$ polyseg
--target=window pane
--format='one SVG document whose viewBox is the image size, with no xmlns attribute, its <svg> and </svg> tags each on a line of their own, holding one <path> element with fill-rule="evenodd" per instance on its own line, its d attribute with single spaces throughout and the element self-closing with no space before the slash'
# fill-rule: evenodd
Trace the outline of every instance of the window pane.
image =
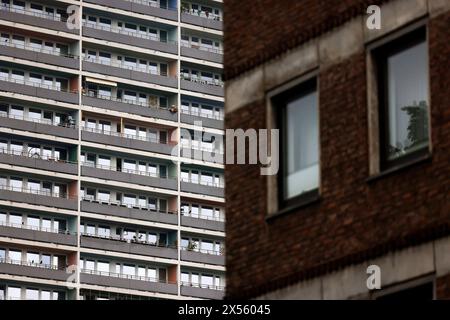
<svg viewBox="0 0 450 320">
<path fill-rule="evenodd" d="M 285 143 L 286 149 L 285 190 L 284 195 L 284 199 L 288 199 L 299 195 L 304 192 L 318 188 L 319 173 L 318 136 L 318 116 L 317 109 L 316 92 L 312 92 L 288 103 L 286 107 L 286 139 Z"/>
<path fill-rule="evenodd" d="M 98 262 L 97 265 L 97 271 L 104 273 L 109 273 L 110 269 L 109 271 L 109 263 L 105 262 Z"/>
<path fill-rule="evenodd" d="M 7 296 L 8 300 L 20 300 L 21 298 L 21 288 L 17 287 L 8 287 L 7 290 Z"/>
<path fill-rule="evenodd" d="M 428 86 L 427 51 L 426 42 L 420 44 L 390 56 L 387 60 L 388 100 L 388 142 L 388 160 L 394 159 L 427 146 L 428 144 Z"/>
</svg>

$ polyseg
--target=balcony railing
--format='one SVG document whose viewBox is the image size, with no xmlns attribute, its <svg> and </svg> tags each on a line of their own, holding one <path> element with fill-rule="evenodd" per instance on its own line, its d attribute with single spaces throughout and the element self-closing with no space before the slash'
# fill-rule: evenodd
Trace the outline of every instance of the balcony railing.
<svg viewBox="0 0 450 320">
<path fill-rule="evenodd" d="M 111 59 L 107 60 L 103 59 L 101 59 L 98 57 L 91 57 L 83 56 L 83 61 L 91 62 L 93 63 L 110 66 L 119 68 L 127 70 L 131 70 L 139 72 L 147 73 L 151 76 L 152 75 L 167 77 L 169 78 L 169 77 L 166 73 L 156 72 L 151 72 L 145 68 L 141 68 L 136 65 L 127 65 L 125 62 L 121 61 L 114 61 Z M 172 77 L 175 78 L 177 77 Z"/>
<path fill-rule="evenodd" d="M 24 223 L 24 224 L 7 223 L 3 221 L 0 221 L 0 226 L 15 228 L 23 229 L 42 232 L 58 234 L 71 235 L 76 235 L 76 233 L 74 232 L 69 232 L 68 230 L 64 230 L 52 228 L 48 228 L 37 226 L 28 225 Z"/>
<path fill-rule="evenodd" d="M 161 6 L 161 4 L 157 2 L 146 0 L 124 0 L 126 1 L 143 5 L 147 5 L 153 7 L 158 8 L 175 11 L 178 9 L 176 8 L 171 7 L 167 6 Z"/>
<path fill-rule="evenodd" d="M 182 142 L 181 145 L 182 148 L 196 150 L 204 152 L 208 152 L 222 155 L 224 151 L 220 150 L 215 150 L 209 147 L 204 146 L 200 146 L 192 144 L 193 143 Z"/>
<path fill-rule="evenodd" d="M 200 10 L 185 8 L 186 7 L 182 8 L 182 12 L 188 14 L 195 16 L 199 16 L 199 17 L 217 21 L 222 21 L 221 17 L 220 16 L 210 12 Z"/>
<path fill-rule="evenodd" d="M 211 255 L 218 256 L 223 256 L 224 254 L 224 249 L 222 248 L 221 247 L 219 251 L 214 250 L 210 250 L 197 248 L 193 248 L 186 246 L 181 246 L 180 249 L 186 251 L 194 252 Z"/>
<path fill-rule="evenodd" d="M 198 49 L 199 50 L 222 55 L 223 54 L 223 50 L 222 49 L 207 47 L 199 45 L 195 45 L 187 43 L 182 41 L 181 44 L 181 46 L 194 49 Z"/>
<path fill-rule="evenodd" d="M 33 16 L 49 20 L 64 22 L 66 22 L 67 18 L 62 16 L 59 14 L 55 13 L 39 12 L 29 9 L 21 8 L 17 8 L 10 5 L 4 4 L 2 3 L 0 6 L 0 10 L 13 13 L 17 13 L 26 15 Z"/>
<path fill-rule="evenodd" d="M 9 150 L 5 148 L 0 148 L 0 154 L 5 154 L 13 156 L 18 156 L 22 157 L 38 159 L 42 160 L 60 162 L 62 163 L 77 164 L 77 162 L 59 159 L 49 155 L 40 154 L 36 152 L 33 152 L 33 149 L 30 149 L 30 151 L 10 150 Z"/>
<path fill-rule="evenodd" d="M 222 217 L 216 217 L 208 215 L 197 214 L 189 213 L 189 212 L 187 213 L 181 212 L 182 215 L 188 217 L 205 220 L 216 221 L 220 222 L 224 222 L 226 220 Z"/>
<path fill-rule="evenodd" d="M 148 172 L 144 171 L 129 169 L 121 168 L 123 169 L 118 169 L 115 167 L 108 165 L 95 164 L 91 162 L 82 162 L 81 165 L 87 167 L 96 168 L 104 170 L 114 171 L 118 172 L 127 173 L 135 175 L 146 176 L 161 179 L 170 179 L 175 181 L 176 177 L 172 177 L 166 176 L 164 177 L 152 172 Z"/>
<path fill-rule="evenodd" d="M 49 264 L 45 264 L 38 262 L 30 261 L 15 260 L 8 258 L 0 258 L 0 263 L 18 265 L 23 266 L 27 266 L 39 268 L 55 270 L 66 270 L 66 268 L 64 267 L 60 267 L 53 265 Z"/>
<path fill-rule="evenodd" d="M 55 197 L 53 198 L 73 199 L 77 199 L 77 197 L 69 195 L 66 193 L 59 192 L 61 193 L 51 191 L 35 189 L 31 188 L 19 187 L 12 186 L 0 185 L 0 190 L 5 190 L 10 191 L 19 192 L 37 195 Z"/>
<path fill-rule="evenodd" d="M 218 120 L 223 121 L 224 119 L 224 115 L 222 114 L 217 115 L 199 111 L 187 110 L 182 108 L 181 111 L 181 113 L 193 116 L 205 118 L 210 119 Z"/>
<path fill-rule="evenodd" d="M 190 183 L 202 185 L 212 187 L 220 188 L 224 188 L 224 183 L 222 182 L 212 182 L 208 181 L 194 180 L 191 178 L 181 178 L 181 181 Z"/>
<path fill-rule="evenodd" d="M 49 85 L 45 84 L 23 79 L 15 79 L 11 77 L 7 77 L 2 75 L 0 75 L 0 79 L 1 81 L 5 81 L 13 83 L 21 84 L 29 86 L 41 88 L 51 90 L 62 92 L 73 93 L 77 93 L 77 91 L 76 90 L 72 90 L 61 88 L 60 86 L 54 85 L 55 84 Z"/>
<path fill-rule="evenodd" d="M 87 21 L 83 21 L 82 25 L 85 27 L 91 28 L 104 31 L 120 34 L 129 36 L 137 38 L 149 40 L 153 41 L 166 43 L 177 44 L 177 42 L 176 41 L 168 40 L 163 40 L 159 37 L 148 34 L 139 33 L 138 31 L 129 31 L 122 29 L 124 28 L 115 27 L 108 25 L 100 25 L 96 23 L 92 23 Z"/>
<path fill-rule="evenodd" d="M 207 85 L 219 87 L 224 87 L 224 82 L 220 80 L 209 80 L 200 78 L 195 76 L 183 74 L 182 72 L 181 77 L 182 79 L 188 81 L 195 82 L 193 83 L 198 83 L 203 85 Z"/>
<path fill-rule="evenodd" d="M 161 248 L 168 248 L 177 249 L 177 246 L 173 245 L 167 245 L 169 244 L 164 245 L 159 243 L 141 240 L 136 236 L 132 236 L 134 237 L 130 239 L 123 236 L 117 235 L 116 236 L 112 235 L 104 235 L 92 234 L 84 232 L 81 233 L 82 236 L 95 238 L 114 241 L 118 241 L 128 243 L 147 245 L 149 246 Z"/>
<path fill-rule="evenodd" d="M 141 210 L 150 211 L 150 213 L 175 214 L 177 214 L 177 212 L 167 211 L 161 211 L 158 209 L 153 208 L 152 206 L 148 205 L 131 204 L 118 201 L 103 199 L 97 199 L 93 196 L 85 195 L 87 196 L 82 196 L 82 201 L 95 202 L 100 204 L 104 204 L 108 205 L 117 206 L 128 208 L 138 209 Z"/>
<path fill-rule="evenodd" d="M 182 286 L 198 288 L 209 289 L 220 291 L 224 291 L 226 287 L 222 286 L 213 285 L 201 284 L 195 283 L 182 281 L 181 284 Z"/>
<path fill-rule="evenodd" d="M 0 42 L 0 45 L 20 49 L 41 53 L 57 56 L 65 57 L 75 59 L 79 58 L 78 57 L 77 55 L 76 55 L 65 53 L 55 50 L 50 50 L 42 47 L 38 48 L 28 44 L 24 44 L 14 43 L 10 41 L 6 42 Z"/>
<path fill-rule="evenodd" d="M 75 124 L 74 120 L 70 121 L 71 120 L 68 120 L 64 122 L 56 122 L 48 119 L 36 118 L 27 117 L 16 115 L 9 114 L 5 112 L 0 112 L 0 117 L 8 118 L 17 120 L 21 120 L 29 122 L 37 123 L 46 125 L 50 125 L 60 127 L 64 127 L 74 129 L 78 128 Z"/>
<path fill-rule="evenodd" d="M 87 274 L 103 276 L 110 277 L 125 279 L 142 281 L 160 283 L 172 283 L 176 284 L 176 282 L 172 282 L 164 281 L 160 280 L 160 279 L 142 276 L 130 275 L 117 273 L 102 271 L 98 271 L 86 269 L 81 269 L 80 272 L 83 273 Z"/>
<path fill-rule="evenodd" d="M 92 128 L 84 126 L 82 129 L 84 131 L 92 132 L 111 136 L 142 141 L 144 141 L 159 144 L 167 145 L 170 144 L 166 141 L 161 141 L 161 140 L 148 137 L 144 137 L 136 135 L 126 134 L 124 133 L 105 130 L 100 129 L 96 128 Z"/>
<path fill-rule="evenodd" d="M 108 100 L 116 102 L 118 102 L 135 105 L 142 107 L 152 108 L 157 109 L 162 109 L 167 110 L 168 108 L 164 106 L 155 105 L 153 104 L 149 104 L 148 102 L 144 102 L 135 100 L 123 99 L 115 97 L 111 95 L 103 95 L 98 93 L 98 91 L 89 89 L 90 90 L 83 89 L 83 95 L 87 97 L 95 98 L 104 100 Z"/>
</svg>

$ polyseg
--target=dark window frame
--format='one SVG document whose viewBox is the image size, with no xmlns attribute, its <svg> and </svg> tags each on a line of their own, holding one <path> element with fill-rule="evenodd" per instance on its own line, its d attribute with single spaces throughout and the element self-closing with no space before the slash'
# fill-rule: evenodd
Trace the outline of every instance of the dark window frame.
<svg viewBox="0 0 450 320">
<path fill-rule="evenodd" d="M 280 131 L 279 170 L 277 176 L 277 190 L 278 212 L 273 215 L 277 215 L 285 211 L 314 202 L 319 198 L 320 190 L 320 178 L 319 181 L 319 186 L 315 189 L 303 193 L 294 197 L 288 199 L 284 199 L 285 188 L 286 160 L 286 138 L 287 134 L 286 129 L 286 107 L 288 102 L 298 99 L 308 94 L 318 91 L 318 76 L 313 76 L 290 88 L 272 97 L 271 102 L 275 112 L 276 122 L 276 126 Z M 318 147 L 320 151 L 320 133 L 319 135 Z M 317 99 L 316 107 L 319 108 L 319 102 Z M 320 132 L 320 124 L 318 127 Z"/>
<path fill-rule="evenodd" d="M 378 134 L 379 144 L 379 162 L 380 172 L 384 172 L 396 168 L 402 167 L 418 159 L 425 157 L 430 154 L 431 134 L 428 138 L 428 143 L 425 147 L 392 160 L 388 160 L 388 143 L 386 143 L 389 136 L 389 103 L 388 76 L 387 61 L 390 56 L 408 49 L 425 42 L 428 50 L 428 45 L 427 28 L 425 24 L 420 26 L 371 50 L 376 72 L 377 93 L 378 101 L 378 122 L 379 130 Z M 430 104 L 428 100 L 428 119 L 430 114 Z M 429 67 L 429 58 L 427 64 Z M 426 80 L 429 82 L 429 78 Z"/>
</svg>

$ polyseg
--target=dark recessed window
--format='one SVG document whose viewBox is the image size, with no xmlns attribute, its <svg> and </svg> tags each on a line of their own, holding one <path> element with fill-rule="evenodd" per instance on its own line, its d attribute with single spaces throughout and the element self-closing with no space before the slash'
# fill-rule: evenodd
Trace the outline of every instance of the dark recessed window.
<svg viewBox="0 0 450 320">
<path fill-rule="evenodd" d="M 429 134 L 428 115 L 429 109 L 428 62 L 428 49 L 426 39 L 426 29 L 422 27 L 378 48 L 373 51 L 378 73 L 379 122 L 380 126 L 380 164 L 381 170 L 404 163 L 427 153 L 429 148 Z"/>
<path fill-rule="evenodd" d="M 405 301 L 429 301 L 433 300 L 433 296 L 434 287 L 432 281 L 421 285 L 397 291 L 387 294 L 379 296 L 376 300 L 384 300 Z"/>
<path fill-rule="evenodd" d="M 316 78 L 301 84 L 278 95 L 273 98 L 273 103 L 278 120 L 278 128 L 280 128 L 280 169 L 278 179 L 278 186 L 279 208 L 281 209 L 297 205 L 309 200 L 311 196 L 315 198 L 318 194 L 319 184 L 319 132 L 318 101 L 316 87 Z"/>
</svg>

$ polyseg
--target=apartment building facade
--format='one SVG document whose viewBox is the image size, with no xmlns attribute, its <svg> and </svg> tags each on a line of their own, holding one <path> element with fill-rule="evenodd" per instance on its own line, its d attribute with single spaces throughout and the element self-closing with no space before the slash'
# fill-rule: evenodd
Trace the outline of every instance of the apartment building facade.
<svg viewBox="0 0 450 320">
<path fill-rule="evenodd" d="M 225 127 L 232 129 L 277 129 L 279 133 L 279 169 L 276 175 L 261 175 L 262 165 L 225 165 L 227 226 L 226 253 L 227 280 L 226 298 L 291 299 L 450 299 L 450 143 L 449 73 L 450 41 L 450 2 L 437 0 L 333 1 L 266 1 L 246 2 L 230 0 L 224 3 L 225 17 Z M 374 5 L 380 9 L 380 29 L 374 29 L 377 9 Z M 246 146 L 247 154 L 253 151 Z"/>
<path fill-rule="evenodd" d="M 222 78 L 223 2 L 218 0 L 181 1 L 173 0 L 1 0 L 0 8 L 0 299 L 84 300 L 101 299 L 220 299 L 224 296 L 225 277 L 224 254 L 224 174 L 222 142 L 224 93 Z"/>
</svg>

